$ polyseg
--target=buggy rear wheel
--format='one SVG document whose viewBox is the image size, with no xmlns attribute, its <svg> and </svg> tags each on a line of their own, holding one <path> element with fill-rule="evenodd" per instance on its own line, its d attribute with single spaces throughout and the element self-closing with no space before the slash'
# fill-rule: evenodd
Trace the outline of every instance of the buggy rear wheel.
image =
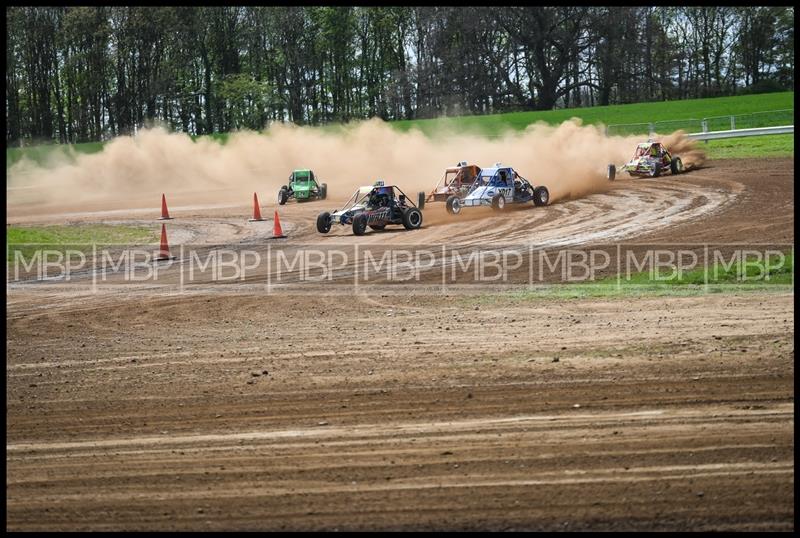
<svg viewBox="0 0 800 538">
<path fill-rule="evenodd" d="M 402 219 L 403 225 L 407 230 L 416 229 L 420 228 L 422 223 L 422 212 L 417 208 L 408 208 L 403 214 Z"/>
<path fill-rule="evenodd" d="M 419 192 L 418 195 L 418 200 L 417 205 L 419 209 L 424 209 L 425 201 L 426 203 L 426 198 L 427 196 L 425 192 Z"/>
<path fill-rule="evenodd" d="M 279 205 L 285 205 L 285 204 L 288 199 L 288 192 L 284 189 L 283 188 L 279 191 L 278 196 L 278 201 Z"/>
<path fill-rule="evenodd" d="M 670 164 L 671 173 L 674 175 L 680 174 L 684 171 L 684 167 L 682 161 L 679 157 L 674 157 Z"/>
<path fill-rule="evenodd" d="M 616 169 L 615 165 L 611 164 L 609 164 L 607 168 L 607 178 L 610 182 L 615 180 L 616 173 Z"/>
<path fill-rule="evenodd" d="M 323 200 L 326 199 L 327 195 L 327 184 L 323 182 L 320 186 L 319 191 L 319 198 Z"/>
</svg>

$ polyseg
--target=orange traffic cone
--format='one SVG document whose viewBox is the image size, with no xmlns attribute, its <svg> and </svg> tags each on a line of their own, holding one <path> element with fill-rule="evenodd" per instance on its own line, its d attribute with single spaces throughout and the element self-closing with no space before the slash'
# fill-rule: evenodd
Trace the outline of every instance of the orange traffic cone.
<svg viewBox="0 0 800 538">
<path fill-rule="evenodd" d="M 253 217 L 249 220 L 250 222 L 257 221 L 261 221 L 266 220 L 261 217 L 260 209 L 256 193 L 254 191 L 254 198 Z"/>
<path fill-rule="evenodd" d="M 283 234 L 279 219 L 277 209 L 274 214 L 274 221 L 273 238 L 283 238 L 288 237 Z"/>
<path fill-rule="evenodd" d="M 168 210 L 165 198 L 165 196 L 162 192 L 162 200 L 161 217 L 157 220 L 172 220 L 173 218 L 169 216 Z"/>
<path fill-rule="evenodd" d="M 175 256 L 170 255 L 169 247 L 167 239 L 165 224 L 162 223 L 162 228 L 160 246 L 158 257 L 155 258 L 155 261 L 158 261 L 175 259 Z"/>
</svg>

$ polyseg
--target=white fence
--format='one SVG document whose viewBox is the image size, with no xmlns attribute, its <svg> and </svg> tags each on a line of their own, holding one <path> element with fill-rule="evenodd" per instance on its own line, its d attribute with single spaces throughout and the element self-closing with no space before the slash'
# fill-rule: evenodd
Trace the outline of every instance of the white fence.
<svg viewBox="0 0 800 538">
<path fill-rule="evenodd" d="M 695 134 L 717 132 L 747 131 L 760 128 L 794 126 L 794 109 L 781 109 L 779 110 L 765 111 L 747 114 L 707 117 L 700 119 L 694 118 L 643 123 L 621 124 L 611 124 L 606 127 L 606 135 L 644 135 L 653 136 L 657 133 L 667 134 L 679 129 Z M 729 138 L 734 135 L 718 136 L 717 138 Z M 779 134 L 776 132 L 767 132 L 763 134 Z M 744 134 L 744 136 L 757 136 Z"/>
<path fill-rule="evenodd" d="M 734 129 L 722 131 L 711 131 L 688 134 L 687 137 L 698 140 L 710 140 L 717 139 L 734 138 L 752 136 L 760 136 L 778 134 L 793 134 L 794 130 L 794 125 L 789 125 L 785 126 L 767 127 L 744 129 Z"/>
</svg>

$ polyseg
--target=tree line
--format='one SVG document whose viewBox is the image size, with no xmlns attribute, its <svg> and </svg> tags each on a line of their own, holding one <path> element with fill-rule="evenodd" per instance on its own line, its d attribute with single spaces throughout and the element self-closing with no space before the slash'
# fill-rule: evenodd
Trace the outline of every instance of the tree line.
<svg viewBox="0 0 800 538">
<path fill-rule="evenodd" d="M 682 99 L 794 88 L 794 15 L 792 7 L 416 7 L 96 7 L 7 7 L 7 145 L 49 140 L 65 143 L 96 141 L 130 133 L 156 119 L 179 131 L 199 135 L 244 128 L 259 129 L 274 121 L 313 125 L 373 117 L 391 120 Z"/>
</svg>

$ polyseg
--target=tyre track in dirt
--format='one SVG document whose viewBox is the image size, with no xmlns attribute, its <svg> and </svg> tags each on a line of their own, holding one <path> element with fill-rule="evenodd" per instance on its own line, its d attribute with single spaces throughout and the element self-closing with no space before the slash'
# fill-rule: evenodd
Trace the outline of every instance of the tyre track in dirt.
<svg viewBox="0 0 800 538">
<path fill-rule="evenodd" d="M 793 321 L 783 318 L 792 296 L 754 296 L 673 299 L 667 312 L 655 308 L 663 299 L 583 302 L 578 315 L 567 300 L 536 306 L 509 302 L 472 311 L 443 298 L 369 298 L 374 315 L 392 319 L 391 329 L 353 319 L 341 326 L 349 306 L 333 299 L 274 297 L 270 311 L 260 308 L 262 298 L 169 298 L 126 304 L 114 311 L 92 310 L 70 319 L 53 312 L 47 323 L 69 362 L 25 361 L 24 342 L 10 341 L 7 448 L 9 528 L 138 529 L 185 528 L 290 529 L 486 528 L 555 529 L 567 522 L 573 528 L 783 528 L 791 518 Z M 547 335 L 503 350 L 467 336 L 482 324 L 503 342 L 549 325 Z M 386 346 L 383 354 L 326 350 L 330 341 L 346 342 L 356 336 Z M 319 337 L 296 351 L 303 311 L 320 314 Z M 465 325 L 463 334 L 431 337 L 429 328 L 446 321 Z M 64 328 L 75 323 L 93 328 L 85 348 Z M 24 338 L 42 324 L 19 319 L 9 332 Z M 125 320 L 131 329 L 125 342 L 115 342 L 115 320 Z M 251 370 L 266 366 L 271 374 L 248 387 Z M 221 308 L 225 322 L 210 328 L 204 321 Z M 471 359 L 451 352 L 455 340 L 472 350 Z M 116 353 L 120 370 L 95 370 Z M 161 330 L 148 323 L 150 308 L 159 313 Z M 249 320 L 260 313 L 262 331 L 253 332 Z M 400 334 L 423 345 L 399 345 Z M 758 312 L 736 321 L 738 312 Z M 617 320 L 609 333 L 607 320 Z"/>
<path fill-rule="evenodd" d="M 717 511 L 708 520 L 745 527 L 763 513 L 763 503 L 780 502 L 790 490 L 766 491 L 760 484 L 793 476 L 793 456 L 782 444 L 791 433 L 784 424 L 792 416 L 791 403 L 756 413 L 709 405 L 650 412 L 580 414 L 574 417 L 553 415 L 428 423 L 323 427 L 317 429 L 157 438 L 103 442 L 7 447 L 10 461 L 25 460 L 8 484 L 19 501 L 9 501 L 9 510 L 23 518 L 47 508 L 50 521 L 74 527 L 70 513 L 85 514 L 76 528 L 175 528 L 223 524 L 242 529 L 271 528 L 425 528 L 556 528 L 565 521 L 575 527 L 630 528 L 651 499 L 668 515 L 689 502 L 703 505 L 691 511 L 702 522 L 702 511 Z M 730 492 L 749 487 L 750 502 L 758 505 L 762 513 L 738 514 L 730 510 Z M 368 499 L 370 517 L 361 520 L 362 502 Z M 674 529 L 674 524 L 661 521 L 650 526 Z M 620 495 L 640 502 L 611 502 Z M 130 450 L 143 444 L 158 448 Z M 580 462 L 580 467 L 569 468 L 569 461 Z M 445 515 L 457 509 L 458 519 Z M 474 503 L 482 495 L 490 502 Z M 88 491 L 103 491 L 96 498 Z"/>
<path fill-rule="evenodd" d="M 7 529 L 14 530 L 789 530 L 794 528 L 794 292 L 744 292 L 691 296 L 532 301 L 473 293 L 300 294 L 120 288 L 81 293 L 36 286 L 9 288 L 7 296 Z M 493 218 L 426 228 L 416 233 L 369 234 L 361 239 L 373 244 L 428 233 L 426 241 L 444 241 L 460 230 L 466 242 L 495 235 L 488 225 L 506 226 L 520 240 L 534 240 L 506 222 L 523 223 L 556 244 L 565 228 L 585 239 L 612 226 L 604 215 L 622 215 L 611 232 L 635 241 L 793 242 L 793 161 L 767 160 L 774 175 L 762 174 L 764 162 L 721 162 L 663 183 L 623 181 L 607 194 Z M 317 203 L 280 210 L 291 233 L 286 249 L 319 240 L 308 217 L 320 210 Z M 272 225 L 216 214 L 208 218 L 241 226 L 221 231 L 230 245 L 260 245 L 259 235 Z M 629 199 L 654 215 L 640 231 L 623 209 Z M 186 228 L 202 240 L 202 213 Z M 693 215 L 686 220 L 668 214 L 676 205 Z M 343 232 L 322 242 L 356 240 Z"/>
</svg>

